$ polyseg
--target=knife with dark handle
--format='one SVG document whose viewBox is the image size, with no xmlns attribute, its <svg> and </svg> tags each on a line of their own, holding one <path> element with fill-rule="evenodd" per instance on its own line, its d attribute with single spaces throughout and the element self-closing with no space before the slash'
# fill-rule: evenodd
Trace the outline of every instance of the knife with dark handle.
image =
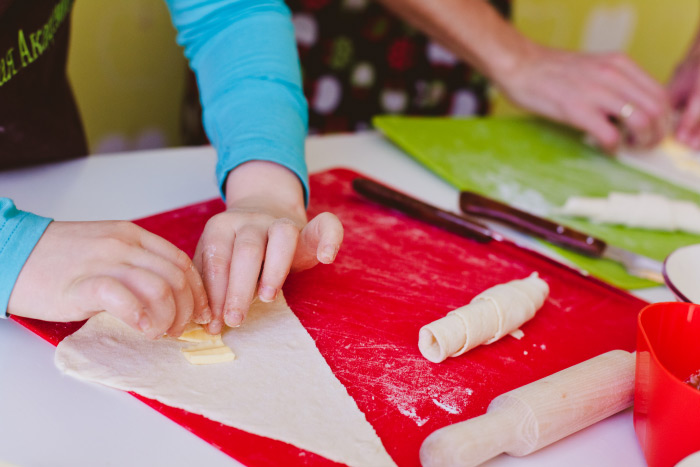
<svg viewBox="0 0 700 467">
<path fill-rule="evenodd" d="M 467 214 L 494 219 L 517 229 L 553 241 L 545 235 L 546 226 L 560 237 L 565 233 L 575 232 L 579 236 L 577 242 L 569 242 L 580 246 L 576 251 L 582 252 L 582 243 L 587 245 L 585 253 L 591 256 L 610 259 L 622 264 L 630 274 L 663 284 L 662 266 L 659 261 L 610 245 L 599 239 L 565 227 L 479 195 L 475 195 L 488 201 L 488 209 L 467 210 Z M 423 202 L 389 187 L 365 178 L 355 178 L 352 183 L 353 189 L 362 196 L 383 206 L 395 209 L 417 219 L 464 237 L 470 238 L 483 243 L 493 240 L 503 240 L 502 236 L 470 217 L 460 215 L 444 210 Z M 468 198 L 463 195 L 460 199 L 461 208 L 465 210 Z M 513 222 L 524 217 L 526 221 Z M 509 212 L 507 216 L 496 212 Z M 570 245 L 559 242 L 563 246 Z"/>
<path fill-rule="evenodd" d="M 387 207 L 395 209 L 417 219 L 439 227 L 456 234 L 483 243 L 490 241 L 493 235 L 492 231 L 484 225 L 467 217 L 441 209 L 418 200 L 379 183 L 365 178 L 355 178 L 352 183 L 353 189 L 358 193 L 368 199 Z"/>
<path fill-rule="evenodd" d="M 571 250 L 590 256 L 600 258 L 606 258 L 622 264 L 629 274 L 644 278 L 659 283 L 664 283 L 662 271 L 662 263 L 639 254 L 608 244 L 602 240 L 551 221 L 523 211 L 503 203 L 472 192 L 463 191 L 460 195 L 460 208 L 464 213 L 497 221 L 509 226 L 517 230 L 543 239 Z"/>
<path fill-rule="evenodd" d="M 460 195 L 460 208 L 464 213 L 497 221 L 512 227 L 520 231 L 548 241 L 552 243 L 588 256 L 601 257 L 607 245 L 601 240 L 584 233 L 518 209 L 493 199 L 488 198 L 473 192 L 463 191 Z"/>
</svg>

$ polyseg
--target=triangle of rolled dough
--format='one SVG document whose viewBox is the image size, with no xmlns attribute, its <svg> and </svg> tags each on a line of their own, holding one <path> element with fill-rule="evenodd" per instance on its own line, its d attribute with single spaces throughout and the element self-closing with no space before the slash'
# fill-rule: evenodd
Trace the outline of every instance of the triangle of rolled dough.
<svg viewBox="0 0 700 467">
<path fill-rule="evenodd" d="M 190 344 L 172 339 L 149 340 L 107 313 L 101 313 L 93 317 L 78 331 L 61 342 L 56 349 L 55 362 L 60 370 L 74 377 L 137 393 L 145 397 L 204 416 L 212 420 L 258 435 L 292 444 L 335 461 L 353 466 L 376 466 L 395 465 L 374 430 L 341 383 L 336 378 L 304 328 L 281 295 L 274 303 L 255 302 L 243 326 L 224 333 L 223 339 L 236 355 L 235 361 L 203 366 L 192 365 L 184 359 L 179 349 Z"/>
</svg>

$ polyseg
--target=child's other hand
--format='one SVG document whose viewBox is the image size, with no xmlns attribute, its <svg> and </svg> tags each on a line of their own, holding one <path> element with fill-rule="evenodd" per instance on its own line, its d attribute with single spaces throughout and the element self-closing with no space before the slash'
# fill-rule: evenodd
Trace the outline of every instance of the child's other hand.
<svg viewBox="0 0 700 467">
<path fill-rule="evenodd" d="M 256 294 L 264 301 L 273 301 L 278 294 L 289 272 L 310 268 L 321 262 L 327 264 L 333 262 L 343 239 L 343 227 L 337 217 L 330 213 L 322 213 L 307 223 L 303 198 L 303 189 L 296 175 L 284 167 L 271 162 L 253 161 L 241 165 L 230 173 L 226 184 L 227 210 L 211 218 L 207 224 L 195 252 L 194 264 L 201 273 L 208 296 L 213 315 L 208 331 L 213 334 L 220 332 L 222 325 L 237 326 L 242 323 Z"/>
<path fill-rule="evenodd" d="M 166 334 L 179 337 L 188 322 L 209 323 L 211 315 L 203 282 L 188 256 L 166 240 L 126 221 L 105 221 L 101 222 L 51 222 L 19 274 L 8 303 L 8 312 L 15 315 L 50 321 L 76 321 L 86 319 L 102 311 L 107 311 L 135 329 L 142 331 L 152 339 Z"/>
</svg>

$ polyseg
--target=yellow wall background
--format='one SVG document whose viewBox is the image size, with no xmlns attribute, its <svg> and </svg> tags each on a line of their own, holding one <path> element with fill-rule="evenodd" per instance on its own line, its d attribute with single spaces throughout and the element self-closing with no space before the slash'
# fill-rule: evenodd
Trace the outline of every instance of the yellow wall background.
<svg viewBox="0 0 700 467">
<path fill-rule="evenodd" d="M 181 50 L 175 43 L 175 35 L 165 4 L 162 0 L 76 1 L 74 8 L 69 72 L 83 117 L 91 152 L 106 152 L 179 145 L 179 118 L 186 63 Z M 603 51 L 608 50 L 624 50 L 656 78 L 665 82 L 672 72 L 674 65 L 683 55 L 696 27 L 699 7 L 697 0 L 513 0 L 514 20 L 517 27 L 540 43 L 575 50 Z M 513 113 L 514 109 L 502 100 L 498 100 L 494 113 L 502 114 Z"/>
<path fill-rule="evenodd" d="M 175 34 L 164 0 L 90 0 L 76 2 L 73 13 L 68 71 L 81 112 L 91 152 L 112 152 L 136 149 L 179 145 L 179 119 L 184 83 L 184 71 L 187 65 L 181 50 L 175 43 Z"/>
</svg>

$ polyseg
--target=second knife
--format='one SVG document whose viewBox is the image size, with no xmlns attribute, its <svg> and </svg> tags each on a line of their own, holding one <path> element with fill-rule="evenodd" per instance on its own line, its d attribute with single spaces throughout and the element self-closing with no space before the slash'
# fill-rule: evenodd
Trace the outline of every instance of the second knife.
<svg viewBox="0 0 700 467">
<path fill-rule="evenodd" d="M 621 263 L 626 269 L 629 274 L 644 278 L 659 283 L 664 283 L 662 271 L 662 263 L 653 259 L 608 244 L 603 240 L 524 211 L 476 193 L 463 190 L 460 195 L 460 208 L 466 214 L 496 221 L 522 232 L 548 241 L 554 244 L 591 257 L 606 258 Z"/>
</svg>

